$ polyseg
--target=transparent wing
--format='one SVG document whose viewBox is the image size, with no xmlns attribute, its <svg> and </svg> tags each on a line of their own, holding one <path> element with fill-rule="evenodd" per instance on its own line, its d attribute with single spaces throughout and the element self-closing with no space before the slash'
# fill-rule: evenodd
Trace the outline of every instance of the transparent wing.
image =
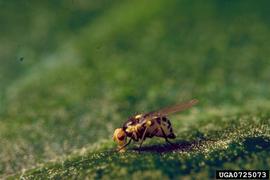
<svg viewBox="0 0 270 180">
<path fill-rule="evenodd" d="M 187 102 L 176 105 L 169 107 L 164 108 L 157 111 L 148 113 L 147 116 L 167 116 L 165 115 L 171 114 L 185 110 L 189 108 L 198 103 L 198 100 L 196 99 L 192 99 L 194 100 L 191 100 Z"/>
</svg>

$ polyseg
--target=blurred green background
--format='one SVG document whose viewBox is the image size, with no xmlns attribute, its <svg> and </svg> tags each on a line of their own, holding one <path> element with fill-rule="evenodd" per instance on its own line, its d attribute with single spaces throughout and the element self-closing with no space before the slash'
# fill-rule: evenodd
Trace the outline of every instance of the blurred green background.
<svg viewBox="0 0 270 180">
<path fill-rule="evenodd" d="M 179 120 L 182 116 L 172 119 L 176 133 L 182 139 L 195 139 L 199 136 L 195 132 L 207 137 L 213 132 L 218 139 L 226 124 L 221 119 L 230 115 L 251 113 L 252 117 L 244 127 L 251 132 L 251 125 L 264 126 L 265 131 L 264 136 L 269 136 L 268 116 L 270 104 L 270 24 L 269 1 L 238 0 L 214 1 L 191 1 L 187 0 L 177 1 L 127 1 L 119 0 L 113 1 L 105 0 L 93 1 L 81 0 L 57 1 L 0 1 L 0 172 L 3 176 L 20 172 L 69 154 L 76 150 L 111 140 L 111 136 L 114 129 L 121 126 L 127 117 L 137 112 L 146 112 L 194 98 L 200 99 L 200 104 L 192 110 L 183 114 L 192 121 Z M 179 172 L 175 166 L 175 171 L 162 170 L 161 174 L 173 179 L 172 172 L 189 177 L 189 173 Z M 202 119 L 204 131 L 195 125 Z M 262 164 L 260 156 L 255 153 L 258 164 Z M 230 121 L 226 130 L 235 128 Z M 127 171 L 137 173 L 145 168 Z M 205 168 L 201 167 L 196 173 L 200 174 Z M 151 167 L 148 173 L 141 175 L 147 177 L 151 172 Z M 237 115 L 236 124 L 242 116 Z M 255 117 L 262 120 L 253 122 Z M 193 132 L 186 131 L 190 127 Z M 265 156 L 270 155 L 268 150 Z M 268 142 L 269 138 L 263 139 Z"/>
</svg>

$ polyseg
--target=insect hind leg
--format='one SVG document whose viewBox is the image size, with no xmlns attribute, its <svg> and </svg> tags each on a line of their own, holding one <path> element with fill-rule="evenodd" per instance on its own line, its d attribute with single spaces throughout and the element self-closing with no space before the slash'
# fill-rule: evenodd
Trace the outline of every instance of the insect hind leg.
<svg viewBox="0 0 270 180">
<path fill-rule="evenodd" d="M 166 137 L 168 138 L 173 139 L 177 138 L 176 137 L 174 133 L 171 133 L 171 134 Z"/>
<path fill-rule="evenodd" d="M 170 142 L 162 127 L 162 126 L 159 125 L 159 127 L 161 130 L 163 134 L 163 137 L 167 143 L 173 146 L 176 146 L 171 142 Z M 174 137 L 175 137 L 175 136 L 173 133 Z"/>
</svg>

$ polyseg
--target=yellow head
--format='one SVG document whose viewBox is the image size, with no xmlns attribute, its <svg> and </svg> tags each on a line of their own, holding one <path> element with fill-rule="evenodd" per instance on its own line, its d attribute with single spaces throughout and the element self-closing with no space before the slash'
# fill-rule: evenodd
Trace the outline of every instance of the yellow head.
<svg viewBox="0 0 270 180">
<path fill-rule="evenodd" d="M 118 128 L 116 129 L 115 130 L 113 136 L 113 140 L 118 144 L 118 148 L 121 148 L 125 143 L 126 145 L 126 139 L 127 137 L 125 132 L 122 128 Z M 124 148 L 120 150 L 120 152 L 124 152 L 125 150 L 125 148 Z"/>
</svg>

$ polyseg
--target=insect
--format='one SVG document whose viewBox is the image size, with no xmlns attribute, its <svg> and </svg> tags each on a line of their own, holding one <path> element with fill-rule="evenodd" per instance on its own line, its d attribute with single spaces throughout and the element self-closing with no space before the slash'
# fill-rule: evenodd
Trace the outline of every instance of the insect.
<svg viewBox="0 0 270 180">
<path fill-rule="evenodd" d="M 198 100 L 194 99 L 187 102 L 169 107 L 164 108 L 157 111 L 142 114 L 138 114 L 130 117 L 123 125 L 122 128 L 117 128 L 114 132 L 113 136 L 113 140 L 118 143 L 118 151 L 123 152 L 125 151 L 125 147 L 129 145 L 132 140 L 140 143 L 138 148 L 140 149 L 143 143 L 146 138 L 159 137 L 164 138 L 166 142 L 172 144 L 168 139 L 173 139 L 176 137 L 173 131 L 171 123 L 167 116 L 174 113 L 182 111 L 189 108 L 198 103 Z M 128 142 L 125 141 L 129 138 Z"/>
</svg>

